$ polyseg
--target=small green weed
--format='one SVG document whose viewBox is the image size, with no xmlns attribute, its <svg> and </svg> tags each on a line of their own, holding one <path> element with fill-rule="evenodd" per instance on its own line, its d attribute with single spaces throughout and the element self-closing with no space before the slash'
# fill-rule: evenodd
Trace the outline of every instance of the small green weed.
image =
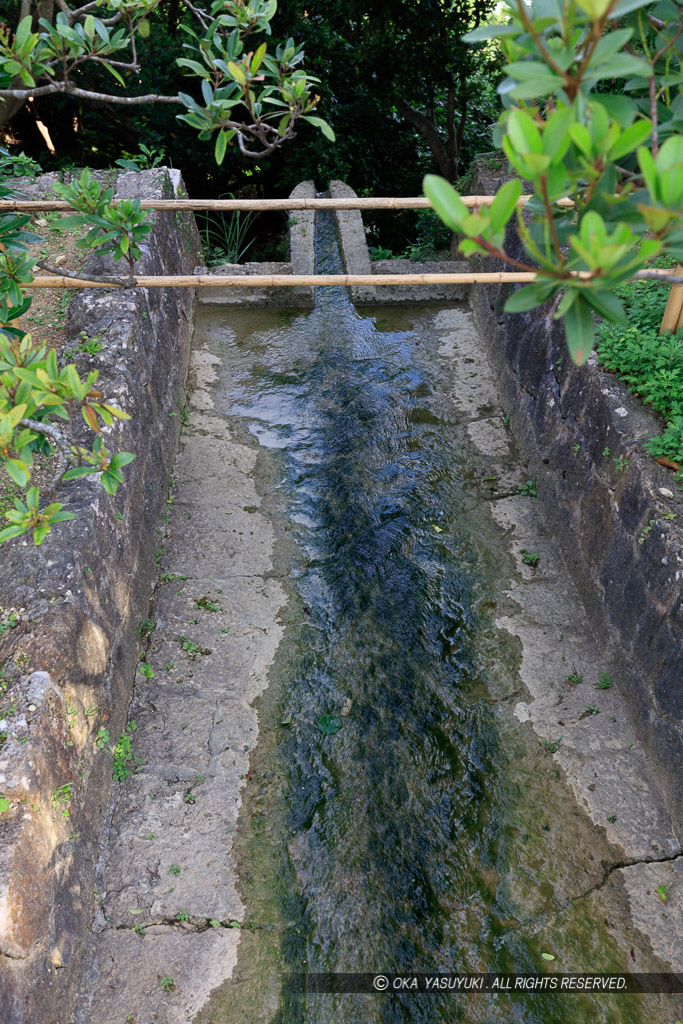
<svg viewBox="0 0 683 1024">
<path fill-rule="evenodd" d="M 182 869 L 176 864 L 171 864 L 169 867 L 169 873 L 175 876 L 180 875 Z"/>
<path fill-rule="evenodd" d="M 154 630 L 155 626 L 155 622 L 153 618 L 148 618 L 139 622 L 137 629 L 138 636 L 142 639 L 148 638 Z"/>
<path fill-rule="evenodd" d="M 565 681 L 571 685 L 578 685 L 583 683 L 583 679 L 581 675 L 577 673 L 572 673 L 566 677 Z"/>
<path fill-rule="evenodd" d="M 546 752 L 552 754 L 557 753 L 561 744 L 562 740 L 562 735 L 555 740 L 547 740 L 542 743 Z"/>
<path fill-rule="evenodd" d="M 69 782 L 57 788 L 52 795 L 51 802 L 53 809 L 61 814 L 62 818 L 67 819 L 70 817 L 70 810 L 69 805 L 73 795 L 73 782 Z"/>
<path fill-rule="evenodd" d="M 109 744 L 110 740 L 109 730 L 102 726 L 98 731 L 95 738 L 95 745 L 100 749 L 104 749 Z"/>
<path fill-rule="evenodd" d="M 202 651 L 201 645 L 196 643 L 182 635 L 180 635 L 178 641 L 181 645 L 182 650 L 186 652 L 190 660 L 194 660 L 201 655 Z"/>
<path fill-rule="evenodd" d="M 527 480 L 524 484 L 520 485 L 517 490 L 518 494 L 530 497 L 534 499 L 538 498 L 536 480 Z"/>
<path fill-rule="evenodd" d="M 538 565 L 540 557 L 538 553 L 529 552 L 529 551 L 525 549 L 521 549 L 521 554 L 523 563 L 529 566 L 534 568 Z"/>
<path fill-rule="evenodd" d="M 155 674 L 153 670 L 151 665 L 145 660 L 140 661 L 138 666 L 140 673 L 143 677 L 148 679 L 155 678 Z"/>
<path fill-rule="evenodd" d="M 169 992 L 173 990 L 175 986 L 174 979 L 170 976 L 166 975 L 161 978 L 160 979 L 159 983 L 164 992 Z"/>
<path fill-rule="evenodd" d="M 608 689 L 613 685 L 613 681 L 611 677 L 607 672 L 601 671 L 600 673 L 598 683 L 597 681 L 594 688 L 601 689 Z"/>
<path fill-rule="evenodd" d="M 134 769 L 136 760 L 132 751 L 132 735 L 135 731 L 137 727 L 134 719 L 125 728 L 121 734 L 114 750 L 113 777 L 115 781 L 123 781 L 131 774 Z"/>
<path fill-rule="evenodd" d="M 199 609 L 204 609 L 213 612 L 218 612 L 220 609 L 218 604 L 206 596 L 204 596 L 195 602 L 195 607 Z"/>
<path fill-rule="evenodd" d="M 189 915 L 186 910 L 181 910 L 176 916 L 176 920 L 184 923 L 189 921 Z"/>
</svg>

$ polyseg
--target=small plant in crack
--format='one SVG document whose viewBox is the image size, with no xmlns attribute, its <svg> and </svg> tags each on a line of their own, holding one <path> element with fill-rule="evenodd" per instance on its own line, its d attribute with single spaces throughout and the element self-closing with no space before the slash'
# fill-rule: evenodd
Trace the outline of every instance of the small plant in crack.
<svg viewBox="0 0 683 1024">
<path fill-rule="evenodd" d="M 137 629 L 138 636 L 142 639 L 147 639 L 155 629 L 155 619 L 149 617 L 139 622 Z"/>
<path fill-rule="evenodd" d="M 581 675 L 575 672 L 568 675 L 565 680 L 568 684 L 576 686 L 583 683 L 583 679 Z"/>
<path fill-rule="evenodd" d="M 176 864 L 171 864 L 169 868 L 169 873 L 175 876 L 181 875 L 181 868 Z"/>
<path fill-rule="evenodd" d="M 116 781 L 124 781 L 132 772 L 136 764 L 142 763 L 141 759 L 134 757 L 132 750 L 132 735 L 135 731 L 137 727 L 134 719 L 125 728 L 121 734 L 114 749 L 113 778 Z"/>
<path fill-rule="evenodd" d="M 140 925 L 134 925 L 132 929 L 135 933 L 141 936 L 145 936 L 145 930 L 144 926 Z"/>
<path fill-rule="evenodd" d="M 201 645 L 194 642 L 183 635 L 179 635 L 178 642 L 180 643 L 182 650 L 186 652 L 191 660 L 195 660 L 202 652 Z"/>
<path fill-rule="evenodd" d="M 139 662 L 139 669 L 140 673 L 143 677 L 148 679 L 155 678 L 155 674 L 153 670 L 151 665 L 144 659 Z"/>
<path fill-rule="evenodd" d="M 185 923 L 189 921 L 189 915 L 186 910 L 182 910 L 176 914 L 176 919 L 180 922 Z"/>
<path fill-rule="evenodd" d="M 591 715 L 595 715 L 599 714 L 600 710 L 599 706 L 584 706 L 582 710 L 583 714 L 579 717 L 586 717 Z"/>
<path fill-rule="evenodd" d="M 521 549 L 522 560 L 524 564 L 533 568 L 536 568 L 539 562 L 540 557 L 538 553 L 532 552 L 525 549 Z"/>
<path fill-rule="evenodd" d="M 607 821 L 610 823 L 615 823 L 617 819 L 617 815 L 613 814 L 607 817 Z"/>
<path fill-rule="evenodd" d="M 544 748 L 547 753 L 554 754 L 559 750 L 562 740 L 562 735 L 555 740 L 545 740 L 543 743 Z"/>
<path fill-rule="evenodd" d="M 159 578 L 159 583 L 164 584 L 178 580 L 186 580 L 189 578 L 187 576 L 167 571 L 161 574 Z"/>
<path fill-rule="evenodd" d="M 213 612 L 218 612 L 220 609 L 217 603 L 213 601 L 207 596 L 204 596 L 195 602 L 195 607 L 199 609 L 204 609 Z"/>
<path fill-rule="evenodd" d="M 173 979 L 170 975 L 166 975 L 161 977 L 159 983 L 163 991 L 167 993 L 175 989 L 175 984 Z"/>
</svg>

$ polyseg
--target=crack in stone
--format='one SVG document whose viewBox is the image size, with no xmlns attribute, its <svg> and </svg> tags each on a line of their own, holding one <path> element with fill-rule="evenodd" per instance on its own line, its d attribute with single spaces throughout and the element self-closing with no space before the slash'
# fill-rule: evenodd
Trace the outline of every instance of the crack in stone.
<svg viewBox="0 0 683 1024">
<path fill-rule="evenodd" d="M 24 954 L 16 954 L 1 950 L 0 951 L 0 956 L 10 960 L 24 960 L 28 957 Z"/>
<path fill-rule="evenodd" d="M 680 859 L 683 855 L 683 851 L 679 849 L 677 853 L 664 857 L 656 858 L 629 858 L 615 862 L 604 868 L 602 878 L 583 892 L 572 897 L 562 904 L 558 903 L 554 909 L 547 909 L 543 910 L 533 917 L 525 921 L 521 921 L 517 927 L 511 930 L 518 931 L 523 928 L 527 928 L 547 918 L 562 914 L 603 887 L 618 870 L 641 864 L 651 864 L 670 863 Z"/>
</svg>

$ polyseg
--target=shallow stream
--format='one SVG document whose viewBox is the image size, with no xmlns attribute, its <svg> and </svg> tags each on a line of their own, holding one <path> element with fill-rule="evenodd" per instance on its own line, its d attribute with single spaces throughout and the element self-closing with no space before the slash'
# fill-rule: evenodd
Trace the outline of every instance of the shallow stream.
<svg viewBox="0 0 683 1024">
<path fill-rule="evenodd" d="M 286 633 L 259 709 L 262 732 L 248 783 L 238 846 L 242 892 L 247 907 L 236 977 L 201 1016 L 201 1021 L 282 1024 L 401 1024 L 618 1022 L 632 1024 L 648 1019 L 641 997 L 537 994 L 296 994 L 282 980 L 297 972 L 537 972 L 626 970 L 632 935 L 612 905 L 609 922 L 597 891 L 616 853 L 577 807 L 548 748 L 511 713 L 519 690 L 516 644 L 493 625 L 493 612 L 502 605 L 501 574 L 516 571 L 480 490 L 486 462 L 468 443 L 463 419 L 452 399 L 452 368 L 439 356 L 433 309 L 355 311 L 344 289 L 320 289 L 312 313 L 204 309 L 198 331 L 223 364 L 214 402 L 260 447 L 264 504 L 279 526 L 281 567 L 291 591 Z M 323 214 L 317 223 L 318 272 L 341 271 L 333 219 Z"/>
</svg>

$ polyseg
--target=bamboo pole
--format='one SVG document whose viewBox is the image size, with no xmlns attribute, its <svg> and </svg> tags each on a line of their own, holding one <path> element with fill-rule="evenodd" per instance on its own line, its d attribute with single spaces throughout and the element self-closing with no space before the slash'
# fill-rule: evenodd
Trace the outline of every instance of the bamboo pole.
<svg viewBox="0 0 683 1024">
<path fill-rule="evenodd" d="M 676 333 L 683 325 L 683 284 L 679 284 L 672 286 L 660 328 L 659 332 L 660 336 L 669 331 Z M 683 264 L 678 264 L 676 270 L 677 275 L 683 276 Z"/>
<path fill-rule="evenodd" d="M 421 273 L 407 274 L 339 274 L 305 275 L 271 274 L 156 276 L 138 276 L 130 283 L 123 277 L 115 285 L 110 277 L 107 281 L 54 276 L 39 276 L 21 287 L 29 290 L 47 288 L 66 289 L 128 287 L 196 287 L 203 288 L 232 287 L 255 288 L 265 287 L 368 286 L 480 284 L 500 283 L 504 284 L 533 282 L 537 277 L 536 272 L 508 272 Z M 665 270 L 647 271 L 648 280 L 666 276 L 669 272 Z M 581 271 L 571 275 L 579 279 L 591 278 L 591 272 Z"/>
<path fill-rule="evenodd" d="M 141 200 L 141 208 L 148 210 L 171 211 L 184 211 L 202 210 L 225 211 L 247 210 L 251 211 L 328 210 L 420 209 L 431 209 L 430 201 L 426 197 L 326 198 L 304 198 L 290 199 L 238 199 L 216 200 L 209 199 L 165 200 Z M 68 202 L 55 200 L 6 200 L 0 200 L 0 211 L 34 212 L 53 211 L 65 211 L 73 208 Z M 469 208 L 490 205 L 495 197 L 491 196 L 462 196 L 463 203 Z M 519 198 L 516 206 L 524 206 L 533 197 L 526 195 Z M 568 206 L 574 205 L 570 199 L 560 199 L 557 205 Z"/>
</svg>

